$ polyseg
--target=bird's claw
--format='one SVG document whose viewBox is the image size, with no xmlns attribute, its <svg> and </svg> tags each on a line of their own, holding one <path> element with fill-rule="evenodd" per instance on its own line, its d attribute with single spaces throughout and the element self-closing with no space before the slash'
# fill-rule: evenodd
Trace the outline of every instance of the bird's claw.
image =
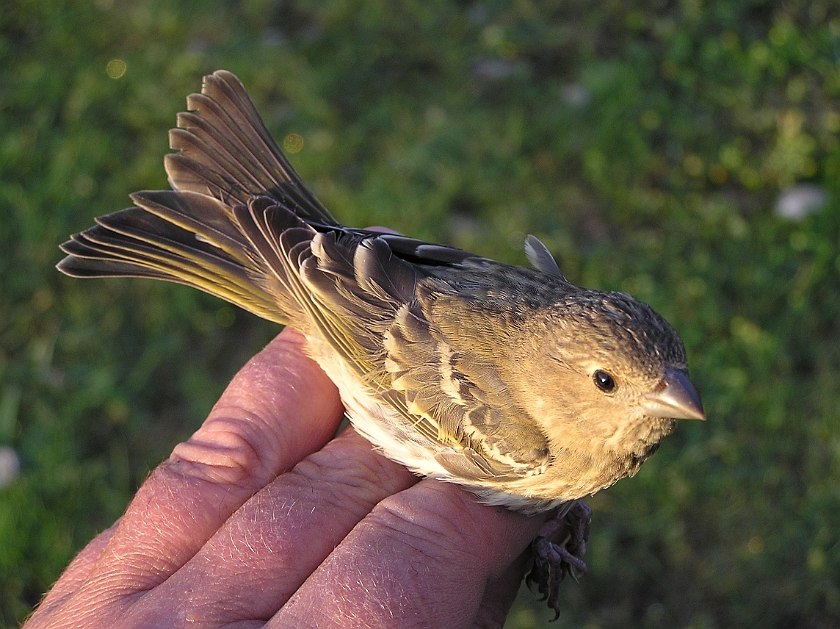
<svg viewBox="0 0 840 629">
<path fill-rule="evenodd" d="M 539 593 L 555 613 L 555 621 L 559 616 L 559 586 L 568 574 L 576 581 L 586 573 L 587 567 L 581 557 L 585 554 L 592 510 L 582 501 L 576 501 L 570 508 L 562 510 L 552 519 L 547 521 L 541 528 L 532 545 L 533 564 L 525 580 L 530 588 L 535 586 Z"/>
</svg>

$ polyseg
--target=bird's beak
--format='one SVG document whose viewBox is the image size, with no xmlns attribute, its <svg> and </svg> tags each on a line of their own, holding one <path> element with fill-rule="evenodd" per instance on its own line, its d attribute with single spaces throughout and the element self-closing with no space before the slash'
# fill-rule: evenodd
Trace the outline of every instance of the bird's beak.
<svg viewBox="0 0 840 629">
<path fill-rule="evenodd" d="M 705 414 L 698 394 L 685 371 L 669 368 L 661 381 L 657 391 L 644 395 L 642 399 L 642 405 L 647 415 L 664 418 L 705 420 Z"/>
</svg>

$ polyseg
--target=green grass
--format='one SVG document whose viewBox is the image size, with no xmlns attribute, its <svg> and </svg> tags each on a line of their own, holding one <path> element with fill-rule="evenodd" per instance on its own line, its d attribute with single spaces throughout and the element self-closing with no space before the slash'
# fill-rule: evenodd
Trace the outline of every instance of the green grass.
<svg viewBox="0 0 840 629">
<path fill-rule="evenodd" d="M 149 1 L 45 2 L 14 0 L 0 10 L 0 444 L 13 446 L 23 462 L 19 480 L 0 492 L 0 625 L 17 626 L 79 548 L 116 519 L 148 472 L 197 426 L 234 371 L 276 332 L 275 327 L 189 289 L 136 280 L 83 282 L 56 273 L 58 244 L 100 215 L 126 206 L 131 190 L 165 187 L 166 132 L 204 74 L 223 67 L 240 75 L 277 138 L 299 133 L 305 146 L 290 158 L 329 209 L 351 226 L 380 225 L 523 264 L 522 236 L 533 232 L 546 242 L 571 280 L 590 287 L 625 290 L 656 307 L 682 333 L 709 421 L 682 425 L 635 477 L 593 497 L 593 531 L 585 580 L 563 584 L 561 627 L 837 627 L 840 614 L 840 158 L 840 12 L 834 2 L 784 3 L 685 0 L 681 2 L 389 2 Z M 779 192 L 802 181 L 818 184 L 829 193 L 825 208 L 800 222 L 783 221 L 772 213 Z M 542 626 L 549 614 L 523 596 L 508 625 L 517 628 Z M 112 79 L 105 69 L 114 58 L 125 62 L 125 74 Z"/>
</svg>

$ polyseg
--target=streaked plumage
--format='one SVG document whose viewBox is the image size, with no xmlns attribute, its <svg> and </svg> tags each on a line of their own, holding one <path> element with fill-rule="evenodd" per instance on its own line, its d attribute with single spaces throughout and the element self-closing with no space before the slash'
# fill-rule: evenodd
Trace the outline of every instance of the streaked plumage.
<svg viewBox="0 0 840 629">
<path fill-rule="evenodd" d="M 165 165 L 173 190 L 134 193 L 134 207 L 99 218 L 98 225 L 72 237 L 62 248 L 67 255 L 58 268 L 71 276 L 137 276 L 163 279 L 198 287 L 270 320 L 300 329 L 308 338 L 308 352 L 337 384 L 353 424 L 387 455 L 419 473 L 466 485 L 485 501 L 533 513 L 588 495 L 634 472 L 674 427 L 674 418 L 703 418 L 698 397 L 687 377 L 684 347 L 674 330 L 648 306 L 627 295 L 582 289 L 566 281 L 545 246 L 530 236 L 525 249 L 537 270 L 505 265 L 455 249 L 405 237 L 342 227 L 303 184 L 269 134 L 239 80 L 222 70 L 205 78 L 202 94 L 192 95 L 169 138 L 176 153 L 165 156 Z"/>
</svg>

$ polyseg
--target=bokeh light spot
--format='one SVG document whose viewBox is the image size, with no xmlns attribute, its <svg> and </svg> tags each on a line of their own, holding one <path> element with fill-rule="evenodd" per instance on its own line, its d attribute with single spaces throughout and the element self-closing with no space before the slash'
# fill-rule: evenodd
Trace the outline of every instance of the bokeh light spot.
<svg viewBox="0 0 840 629">
<path fill-rule="evenodd" d="M 124 60 L 118 59 L 113 59 L 106 65 L 106 72 L 110 78 L 115 79 L 123 78 L 128 68 Z"/>
<path fill-rule="evenodd" d="M 304 140 L 302 136 L 296 133 L 291 133 L 286 136 L 283 141 L 283 148 L 288 152 L 293 154 L 302 151 L 304 144 Z"/>
</svg>

